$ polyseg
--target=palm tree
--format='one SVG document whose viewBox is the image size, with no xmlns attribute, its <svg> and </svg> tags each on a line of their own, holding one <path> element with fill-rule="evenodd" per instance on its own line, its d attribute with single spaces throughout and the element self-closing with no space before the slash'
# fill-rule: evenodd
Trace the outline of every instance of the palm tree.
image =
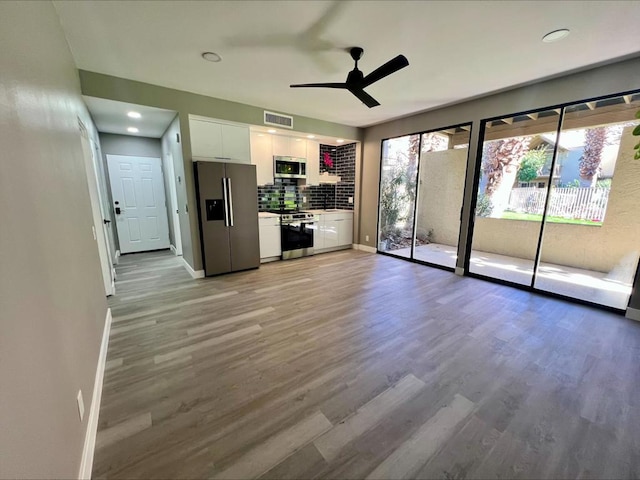
<svg viewBox="0 0 640 480">
<path fill-rule="evenodd" d="M 509 138 L 485 143 L 483 155 L 483 164 L 482 168 L 487 180 L 485 191 L 486 196 L 489 197 L 493 206 L 492 217 L 500 217 L 507 206 L 509 199 L 509 195 L 517 174 L 522 159 L 528 151 L 531 137 L 513 137 Z"/>
<path fill-rule="evenodd" d="M 591 187 L 596 183 L 602 159 L 602 154 L 607 138 L 607 127 L 598 127 L 585 130 L 585 146 L 579 162 L 579 173 L 582 185 L 587 187 Z"/>
</svg>

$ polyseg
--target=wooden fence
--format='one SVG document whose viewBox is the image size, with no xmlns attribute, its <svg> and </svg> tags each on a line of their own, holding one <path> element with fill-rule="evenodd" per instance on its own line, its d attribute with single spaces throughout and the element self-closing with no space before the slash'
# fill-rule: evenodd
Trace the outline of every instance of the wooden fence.
<svg viewBox="0 0 640 480">
<path fill-rule="evenodd" d="M 587 220 L 600 222 L 604 220 L 610 189 L 597 187 L 589 188 L 556 188 L 552 187 L 548 216 Z M 545 188 L 525 187 L 527 188 L 514 188 L 510 195 L 508 210 L 520 213 L 539 214 L 543 213 L 547 189 Z"/>
</svg>

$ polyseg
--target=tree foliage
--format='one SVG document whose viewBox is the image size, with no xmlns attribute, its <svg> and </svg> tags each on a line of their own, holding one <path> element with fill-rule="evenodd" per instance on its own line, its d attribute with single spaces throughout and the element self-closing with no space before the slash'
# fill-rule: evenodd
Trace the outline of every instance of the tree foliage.
<svg viewBox="0 0 640 480">
<path fill-rule="evenodd" d="M 528 151 L 524 156 L 521 161 L 517 177 L 520 182 L 530 182 L 537 178 L 541 173 L 541 171 L 547 160 L 548 155 L 547 146 Z"/>
</svg>

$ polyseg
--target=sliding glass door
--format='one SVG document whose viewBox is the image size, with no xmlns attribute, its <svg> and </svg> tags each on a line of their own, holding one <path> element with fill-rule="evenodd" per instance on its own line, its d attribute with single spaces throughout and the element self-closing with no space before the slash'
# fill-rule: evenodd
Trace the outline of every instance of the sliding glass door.
<svg viewBox="0 0 640 480">
<path fill-rule="evenodd" d="M 384 140 L 382 146 L 378 241 L 378 251 L 428 264 L 454 269 L 456 263 L 461 209 L 463 197 L 468 151 L 470 123 L 435 131 Z"/>
<path fill-rule="evenodd" d="M 640 249 L 640 160 L 634 160 L 634 145 L 638 139 L 631 133 L 638 120 L 633 117 L 640 108 L 640 95 L 629 95 L 566 106 L 562 127 L 557 141 L 556 176 L 551 185 L 539 255 L 540 259 L 534 288 L 619 309 L 626 308 L 631 291 Z"/>
<path fill-rule="evenodd" d="M 422 134 L 421 139 L 419 174 L 413 259 L 429 264 L 454 269 L 456 264 L 459 232 L 460 228 L 460 212 L 463 200 L 468 151 L 470 124 Z"/>
<path fill-rule="evenodd" d="M 411 257 L 414 217 L 420 135 L 408 135 L 383 141 L 382 148 L 379 208 L 378 251 L 389 253 L 398 256 L 407 258 Z"/>
<path fill-rule="evenodd" d="M 561 109 L 555 109 L 508 117 L 485 122 L 485 130 L 475 216 L 474 231 L 469 266 L 469 272 L 523 285 L 531 285 L 533 277 L 543 214 L 553 154 L 553 148 L 548 139 L 557 133 Z"/>
<path fill-rule="evenodd" d="M 481 169 L 477 186 L 476 207 L 468 268 L 470 273 L 526 286 L 539 290 L 619 309 L 627 307 L 640 249 L 637 239 L 640 234 L 640 160 L 633 160 L 636 139 L 631 132 L 640 121 L 634 117 L 640 106 L 640 95 L 634 94 L 571 105 L 561 108 L 523 114 L 484 122 L 484 132 Z"/>
</svg>

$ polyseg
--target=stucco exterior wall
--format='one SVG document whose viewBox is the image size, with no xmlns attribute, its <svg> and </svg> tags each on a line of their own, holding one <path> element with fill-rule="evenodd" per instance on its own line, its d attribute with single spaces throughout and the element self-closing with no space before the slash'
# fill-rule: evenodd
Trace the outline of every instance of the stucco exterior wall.
<svg viewBox="0 0 640 480">
<path fill-rule="evenodd" d="M 418 233 L 426 234 L 432 229 L 431 241 L 435 243 L 457 246 L 460 223 L 460 210 L 462 205 L 468 149 L 451 149 L 442 151 L 423 153 L 421 157 L 418 193 L 417 225 Z"/>
</svg>

